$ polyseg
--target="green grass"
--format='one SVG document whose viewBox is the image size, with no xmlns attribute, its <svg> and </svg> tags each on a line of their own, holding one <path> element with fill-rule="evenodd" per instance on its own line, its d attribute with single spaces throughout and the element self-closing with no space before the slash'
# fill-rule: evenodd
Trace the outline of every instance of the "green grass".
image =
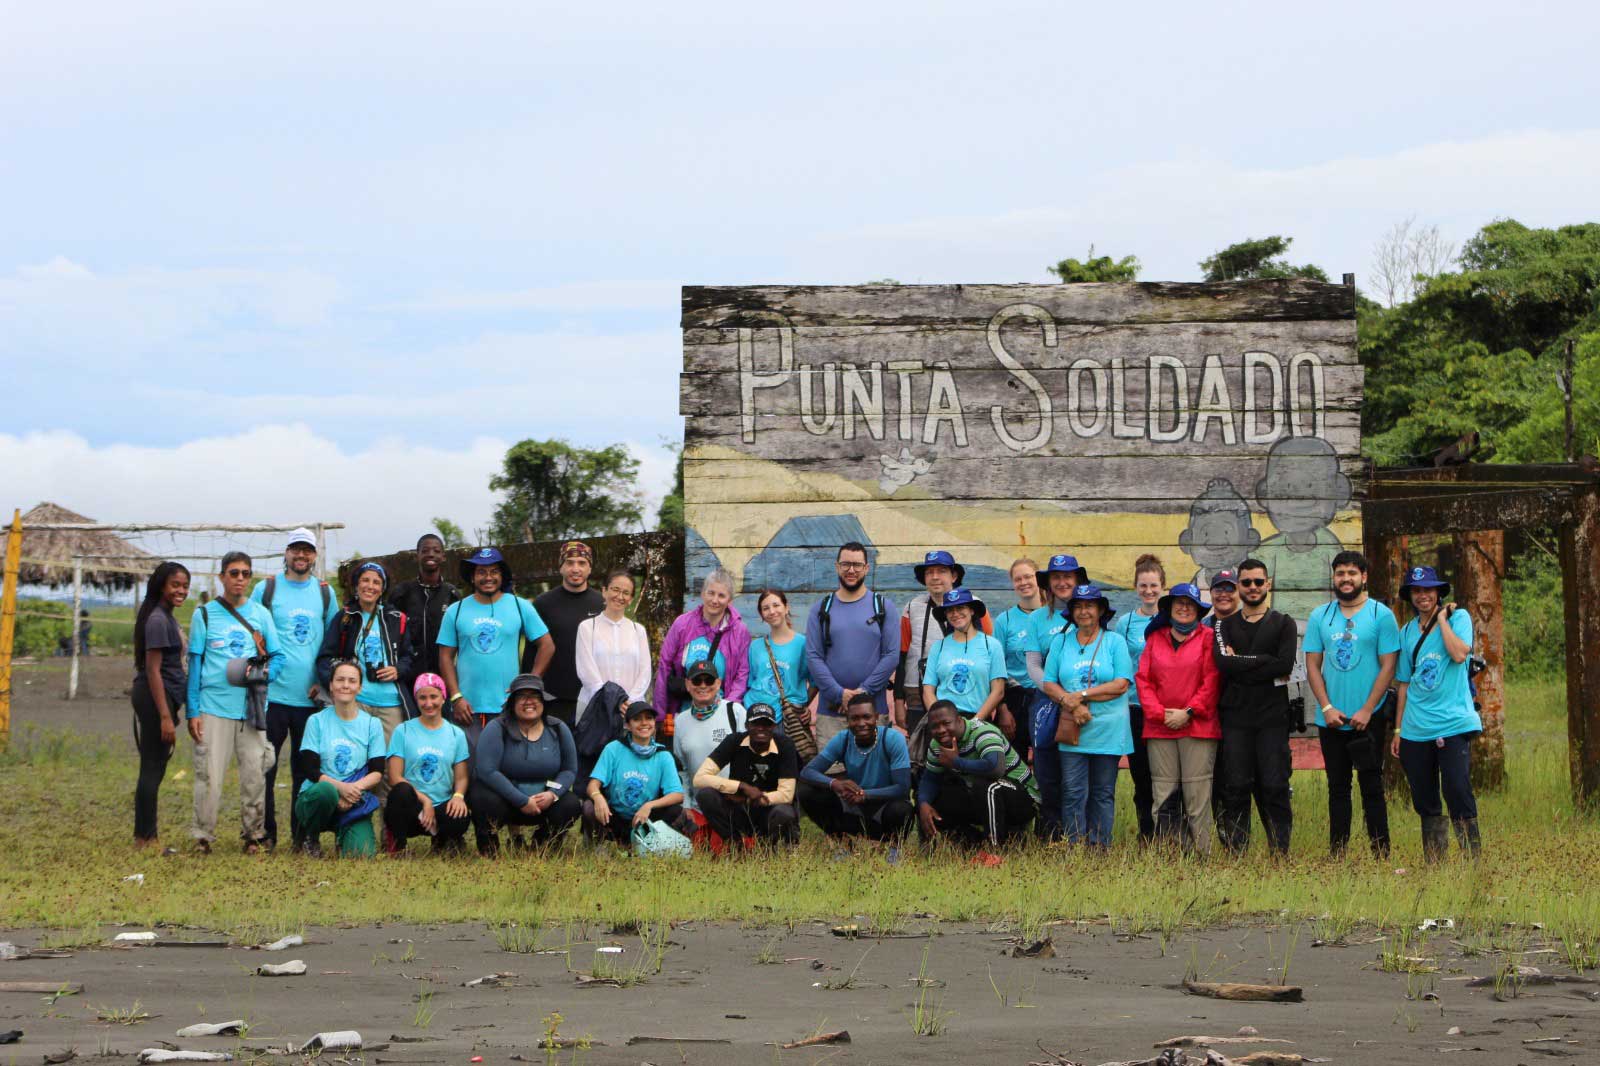
<svg viewBox="0 0 1600 1066">
<path fill-rule="evenodd" d="M 322 924 L 456 921 L 467 914 L 492 925 L 507 951 L 533 951 L 547 923 L 645 923 L 690 919 L 732 920 L 773 927 L 800 920 L 871 917 L 873 927 L 894 927 L 899 917 L 927 912 L 947 921 L 1002 921 L 1033 934 L 1055 919 L 1107 920 L 1128 931 L 1158 931 L 1170 942 L 1187 929 L 1263 916 L 1312 920 L 1314 936 L 1341 939 L 1357 926 L 1391 934 L 1429 917 L 1453 917 L 1458 940 L 1514 923 L 1540 923 L 1579 966 L 1593 958 L 1600 915 L 1600 819 L 1575 812 L 1568 793 L 1564 697 L 1560 684 L 1513 683 L 1507 696 L 1508 788 L 1479 798 L 1486 856 L 1477 865 L 1455 857 L 1434 870 L 1422 866 L 1416 817 L 1400 802 L 1390 807 L 1395 854 L 1380 864 L 1355 845 L 1341 862 L 1327 858 L 1326 791 L 1320 773 L 1295 774 L 1293 853 L 1289 862 L 1268 862 L 1258 831 L 1250 855 L 1180 862 L 1132 844 L 1131 788 L 1118 785 L 1117 843 L 1105 856 L 1031 845 L 1012 851 L 1000 868 L 971 867 L 961 855 L 908 848 L 897 866 L 870 852 L 844 863 L 810 830 L 798 850 L 740 860 L 647 864 L 593 855 L 574 844 L 551 856 L 507 854 L 492 864 L 474 857 L 440 862 L 420 851 L 401 860 L 317 861 L 287 853 L 254 859 L 241 856 L 226 818 L 236 818 L 236 792 L 230 782 L 218 852 L 204 861 L 188 856 L 186 832 L 193 779 L 187 739 L 182 739 L 162 792 L 163 839 L 186 853 L 173 859 L 131 849 L 131 800 L 137 760 L 123 739 L 90 741 L 25 730 L 0 757 L 0 787 L 9 815 L 0 825 L 0 927 L 48 927 L 62 944 L 86 942 L 101 923 L 174 923 L 227 931 L 256 941 Z M 142 886 L 121 881 L 134 871 L 146 874 Z"/>
</svg>

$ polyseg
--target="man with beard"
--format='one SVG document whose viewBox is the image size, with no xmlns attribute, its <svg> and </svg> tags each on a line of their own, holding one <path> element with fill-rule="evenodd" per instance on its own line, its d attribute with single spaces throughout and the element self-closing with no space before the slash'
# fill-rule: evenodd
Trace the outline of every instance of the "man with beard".
<svg viewBox="0 0 1600 1066">
<path fill-rule="evenodd" d="M 555 651 L 542 675 L 551 696 L 545 707 L 547 716 L 558 718 L 572 727 L 580 710 L 577 703 L 582 684 L 576 672 L 577 629 L 583 622 L 605 611 L 604 597 L 589 585 L 593 562 L 593 549 L 583 541 L 572 540 L 562 544 L 560 559 L 561 584 L 544 592 L 534 600 L 534 606 L 549 628 Z M 522 672 L 533 672 L 533 660 L 539 651 L 531 644 L 523 653 Z"/>
<path fill-rule="evenodd" d="M 482 548 L 461 562 L 461 577 L 473 587 L 473 594 L 452 605 L 445 613 L 438 636 L 440 672 L 450 690 L 447 699 L 453 721 L 464 730 L 474 752 L 483 727 L 503 706 L 511 681 L 518 676 L 522 640 L 536 646 L 532 674 L 540 675 L 553 656 L 554 647 L 546 625 L 533 604 L 514 594 L 511 568 L 496 548 Z"/>
<path fill-rule="evenodd" d="M 836 555 L 838 589 L 819 600 L 808 615 L 806 653 L 810 676 L 819 691 L 816 735 L 820 747 L 845 729 L 845 708 L 854 695 L 864 692 L 872 696 L 879 717 L 889 714 L 888 692 L 899 654 L 896 628 L 891 621 L 895 607 L 885 596 L 868 590 L 867 581 L 870 566 L 865 546 L 856 541 L 843 544 Z"/>
<path fill-rule="evenodd" d="M 441 537 L 429 532 L 421 537 L 416 546 L 418 578 L 398 585 L 388 596 L 388 605 L 401 611 L 407 618 L 406 628 L 412 639 L 413 663 L 418 675 L 438 672 L 439 653 L 437 639 L 445 610 L 459 597 L 458 588 L 444 579 L 442 569 L 445 557 L 445 547 Z"/>
<path fill-rule="evenodd" d="M 1216 621 L 1216 662 L 1225 682 L 1219 705 L 1223 741 L 1220 760 L 1223 794 L 1220 832 L 1224 845 L 1236 855 L 1249 847 L 1249 805 L 1255 793 L 1271 851 L 1278 856 L 1288 853 L 1292 820 L 1290 797 L 1289 699 L 1286 681 L 1294 666 L 1298 630 L 1292 618 L 1268 607 L 1272 583 L 1265 563 L 1247 558 L 1238 566 L 1239 610 Z M 1215 603 L 1219 591 L 1214 577 L 1212 591 Z"/>
<path fill-rule="evenodd" d="M 1365 826 L 1374 855 L 1386 857 L 1390 848 L 1381 758 L 1387 743 L 1386 697 L 1397 670 L 1400 644 L 1399 626 L 1391 608 L 1370 598 L 1367 591 L 1368 561 L 1358 552 L 1342 551 L 1332 560 L 1332 580 L 1336 599 L 1313 610 L 1307 622 L 1304 643 L 1308 683 L 1317 705 L 1316 721 L 1327 777 L 1331 854 L 1342 855 L 1350 836 L 1352 817 L 1351 775 L 1354 770 L 1361 795 Z"/>
</svg>

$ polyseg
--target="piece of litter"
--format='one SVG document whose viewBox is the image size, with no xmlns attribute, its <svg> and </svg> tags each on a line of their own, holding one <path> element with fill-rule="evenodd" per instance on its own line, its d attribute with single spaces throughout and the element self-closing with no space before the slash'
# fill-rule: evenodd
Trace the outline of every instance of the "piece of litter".
<svg viewBox="0 0 1600 1066">
<path fill-rule="evenodd" d="M 1417 932 L 1424 932 L 1438 930 L 1451 930 L 1455 928 L 1455 924 L 1452 918 L 1437 919 L 1433 918 L 1426 918 L 1417 927 Z"/>
<path fill-rule="evenodd" d="M 278 951 L 297 946 L 301 946 L 305 943 L 303 937 L 299 935 L 288 935 L 274 942 L 261 946 L 261 950 L 270 951 Z"/>
<path fill-rule="evenodd" d="M 22 954 L 13 942 L 0 941 L 0 960 L 10 961 L 20 958 Z"/>
<path fill-rule="evenodd" d="M 1236 1032 L 1235 1036 L 1248 1037 L 1259 1036 L 1259 1030 L 1253 1026 L 1247 1025 L 1242 1025 Z"/>
<path fill-rule="evenodd" d="M 142 885 L 146 876 L 142 873 L 135 873 L 122 878 L 122 881 L 126 883 L 129 882 Z"/>
<path fill-rule="evenodd" d="M 1451 1026 L 1446 1032 L 1446 1036 L 1457 1036 L 1462 1035 L 1463 1031 L 1460 1026 Z"/>
<path fill-rule="evenodd" d="M 268 964 L 258 967 L 256 971 L 257 975 L 266 976 L 289 976 L 302 975 L 307 972 L 307 966 L 303 960 L 292 960 L 282 964 Z"/>
<path fill-rule="evenodd" d="M 602 946 L 595 949 L 596 953 L 613 954 L 620 954 L 624 952 L 623 948 L 619 946 Z"/>
<path fill-rule="evenodd" d="M 469 1060 L 469 1062 L 474 1063 L 483 1063 L 483 1056 L 472 1056 Z"/>
<path fill-rule="evenodd" d="M 359 1050 L 363 1045 L 362 1037 L 358 1031 L 331 1031 L 314 1034 L 301 1048 L 302 1052 L 313 1049 L 332 1050 L 338 1049 Z"/>
<path fill-rule="evenodd" d="M 143 932 L 133 932 L 116 934 L 113 938 L 113 942 L 149 942 L 157 940 L 157 934 L 152 931 L 145 931 Z"/>
<path fill-rule="evenodd" d="M 13 1030 L 0 1033 L 0 1045 L 11 1044 L 17 1043 L 24 1035 L 23 1030 Z"/>
<path fill-rule="evenodd" d="M 327 880 L 317 881 L 314 887 L 318 888 L 325 887 L 330 887 L 332 883 Z"/>
<path fill-rule="evenodd" d="M 247 1023 L 242 1019 L 219 1023 L 197 1023 L 178 1030 L 175 1035 L 181 1038 L 186 1038 L 240 1034 L 245 1028 Z"/>
<path fill-rule="evenodd" d="M 464 983 L 463 987 L 494 987 L 499 986 L 509 980 L 516 978 L 517 974 L 509 972 L 496 972 Z"/>
<path fill-rule="evenodd" d="M 160 1048 L 148 1048 L 139 1052 L 137 1061 L 141 1064 L 152 1063 L 185 1062 L 224 1062 L 233 1061 L 234 1056 L 230 1053 L 181 1050 L 171 1050 Z"/>
</svg>

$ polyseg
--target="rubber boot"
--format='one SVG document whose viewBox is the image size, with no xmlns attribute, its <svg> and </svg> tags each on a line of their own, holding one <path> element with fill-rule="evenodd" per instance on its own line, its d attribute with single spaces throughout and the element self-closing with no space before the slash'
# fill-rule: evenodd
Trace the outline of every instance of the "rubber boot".
<svg viewBox="0 0 1600 1066">
<path fill-rule="evenodd" d="M 1448 819 L 1443 816 L 1422 817 L 1422 837 L 1424 858 L 1427 863 L 1436 863 L 1443 860 L 1448 850 L 1449 826 Z"/>
<path fill-rule="evenodd" d="M 1481 840 L 1477 818 L 1453 819 L 1453 823 L 1457 844 L 1461 851 L 1474 859 L 1478 858 L 1481 852 Z"/>
</svg>

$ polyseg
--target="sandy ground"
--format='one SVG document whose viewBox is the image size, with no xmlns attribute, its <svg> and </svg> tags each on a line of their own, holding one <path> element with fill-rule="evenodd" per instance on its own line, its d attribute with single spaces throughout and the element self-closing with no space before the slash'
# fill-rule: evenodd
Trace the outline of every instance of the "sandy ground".
<svg viewBox="0 0 1600 1066">
<path fill-rule="evenodd" d="M 661 972 L 630 988 L 580 986 L 573 972 L 592 968 L 595 943 L 624 948 L 608 958 L 624 969 L 640 956 L 640 937 L 598 928 L 568 954 L 506 954 L 480 924 L 310 931 L 307 945 L 276 954 L 225 947 L 79 948 L 71 959 L 0 962 L 0 980 L 76 981 L 86 992 L 49 1004 L 40 994 L 0 993 L 0 1030 L 24 1029 L 23 1043 L 4 1050 L 20 1064 L 73 1045 L 84 1058 L 99 1058 L 102 1048 L 130 1054 L 164 1039 L 192 1049 L 236 1050 L 234 1037 L 177 1039 L 174 1031 L 191 1023 L 246 1018 L 253 1024 L 246 1045 L 303 1041 L 318 1030 L 354 1029 L 389 1048 L 365 1053 L 367 1063 L 540 1062 L 541 1018 L 559 1010 L 561 1035 L 595 1040 L 589 1052 L 565 1052 L 558 1061 L 629 1064 L 988 1062 L 995 1065 L 1053 1061 L 1040 1047 L 1077 1064 L 1149 1058 L 1154 1042 L 1183 1034 L 1229 1035 L 1248 1024 L 1265 1036 L 1293 1041 L 1230 1050 L 1280 1049 L 1335 1063 L 1438 1063 L 1521 1063 L 1567 1057 L 1590 1062 L 1600 1046 L 1600 984 L 1525 988 L 1519 997 L 1498 1001 L 1492 988 L 1468 989 L 1467 976 L 1491 972 L 1496 958 L 1439 957 L 1443 972 L 1427 979 L 1376 970 L 1377 943 L 1313 947 L 1311 928 L 1301 928 L 1290 962 L 1290 982 L 1305 987 L 1303 1004 L 1234 1003 L 1189 996 L 1177 988 L 1192 961 L 1219 980 L 1276 982 L 1289 933 L 1250 926 L 1181 936 L 1163 954 L 1156 938 L 1121 936 L 1103 927 L 1054 926 L 1055 959 L 1011 959 L 1009 941 L 992 931 L 930 922 L 911 922 L 903 939 L 844 940 L 821 924 L 767 930 L 691 922 L 675 927 Z M 926 949 L 927 1004 L 945 1018 L 943 1035 L 916 1037 L 910 1024 Z M 821 1031 L 849 1030 L 848 1045 L 791 1050 L 773 1046 Z M 135 1026 L 99 1023 L 94 1008 L 129 1008 L 136 1002 L 156 1017 Z M 300 977 L 255 977 L 254 966 L 302 958 L 310 970 Z M 501 970 L 516 974 L 505 987 L 464 987 L 464 982 Z M 21 945 L 37 945 L 40 934 L 26 929 L 3 935 Z M 202 930 L 161 930 L 161 939 L 204 938 Z M 429 992 L 432 1024 L 418 1020 L 418 996 Z M 627 1043 L 634 1037 L 680 1038 L 679 1042 Z M 779 962 L 761 964 L 756 958 L 768 944 Z M 1546 971 L 1565 972 L 1546 954 Z"/>
<path fill-rule="evenodd" d="M 43 728 L 66 728 L 88 735 L 114 735 L 128 738 L 131 751 L 131 705 L 128 694 L 133 676 L 131 654 L 93 655 L 80 660 L 79 696 L 73 701 L 65 700 L 69 659 L 52 658 L 15 666 L 13 676 L 12 729 L 19 732 L 30 724 Z"/>
</svg>

